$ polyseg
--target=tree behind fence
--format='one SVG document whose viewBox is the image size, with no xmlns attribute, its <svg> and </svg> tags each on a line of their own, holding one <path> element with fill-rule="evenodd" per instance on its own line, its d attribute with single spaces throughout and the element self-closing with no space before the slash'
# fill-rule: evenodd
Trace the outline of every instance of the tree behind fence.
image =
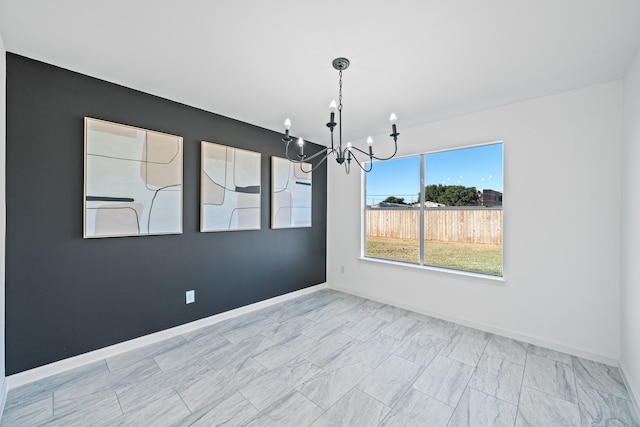
<svg viewBox="0 0 640 427">
<path fill-rule="evenodd" d="M 502 209 L 483 208 L 479 209 L 456 209 L 439 208 L 425 210 L 425 240 L 432 241 L 471 243 L 502 244 L 503 220 Z M 366 209 L 366 228 L 367 236 L 407 239 L 419 239 L 419 209 L 385 209 Z"/>
</svg>

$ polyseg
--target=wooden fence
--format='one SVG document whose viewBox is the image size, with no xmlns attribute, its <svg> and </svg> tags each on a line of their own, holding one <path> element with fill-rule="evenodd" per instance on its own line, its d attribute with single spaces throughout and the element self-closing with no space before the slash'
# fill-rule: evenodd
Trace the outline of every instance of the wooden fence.
<svg viewBox="0 0 640 427">
<path fill-rule="evenodd" d="M 474 209 L 446 208 L 425 209 L 425 241 L 438 241 L 472 243 L 502 244 L 503 222 L 503 209 L 487 208 Z M 419 217 L 420 213 L 418 209 L 403 209 L 383 208 L 381 209 L 366 209 L 366 228 L 367 236 L 372 236 L 408 239 L 419 239 Z"/>
</svg>

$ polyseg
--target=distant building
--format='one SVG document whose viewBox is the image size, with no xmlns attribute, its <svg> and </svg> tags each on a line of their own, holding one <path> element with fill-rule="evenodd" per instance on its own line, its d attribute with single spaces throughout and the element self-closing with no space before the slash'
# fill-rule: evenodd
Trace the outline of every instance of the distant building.
<svg viewBox="0 0 640 427">
<path fill-rule="evenodd" d="M 502 206 L 503 198 L 503 194 L 504 193 L 489 189 L 483 189 L 478 191 L 479 200 L 479 204 L 482 206 L 489 207 Z"/>
<path fill-rule="evenodd" d="M 440 203 L 429 201 L 425 201 L 425 207 L 430 208 L 441 207 L 445 207 L 446 205 Z"/>
<path fill-rule="evenodd" d="M 420 203 L 404 204 L 392 203 L 383 201 L 377 204 L 369 205 L 368 204 L 367 208 L 372 209 L 390 208 L 413 209 L 420 209 Z M 425 201 L 425 207 L 427 208 L 446 207 L 446 205 L 439 203 L 429 201 Z"/>
</svg>

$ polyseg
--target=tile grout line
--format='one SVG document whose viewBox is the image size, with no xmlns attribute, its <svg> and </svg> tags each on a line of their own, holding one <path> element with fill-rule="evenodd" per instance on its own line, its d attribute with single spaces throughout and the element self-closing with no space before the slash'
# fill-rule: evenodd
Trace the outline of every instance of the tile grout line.
<svg viewBox="0 0 640 427">
<path fill-rule="evenodd" d="M 522 395 L 522 393 L 524 385 L 524 378 L 527 367 L 527 363 L 529 354 L 529 347 L 527 346 L 525 357 L 524 367 L 522 372 L 522 376 L 521 380 L 520 389 L 518 396 L 518 401 L 516 405 L 516 415 L 514 421 L 514 427 L 520 415 L 520 403 Z"/>
<path fill-rule="evenodd" d="M 192 410 L 189 406 L 184 400 L 184 399 L 176 387 L 172 387 L 171 390 L 173 390 L 178 396 L 182 402 L 191 414 L 192 414 L 196 411 L 194 410 Z"/>
<path fill-rule="evenodd" d="M 393 411 L 393 408 L 398 404 L 400 400 L 393 405 L 391 406 L 386 405 L 386 404 L 370 394 L 363 390 L 359 388 L 358 389 L 358 385 L 355 385 L 352 390 L 356 389 L 360 392 L 364 394 L 374 400 L 378 402 L 382 405 L 387 408 L 389 408 L 389 411 L 385 416 L 378 424 L 378 426 L 379 426 L 385 423 L 384 422 L 390 415 Z M 360 381 L 362 382 L 364 379 Z"/>
<path fill-rule="evenodd" d="M 507 401 L 502 398 L 494 396 L 488 393 L 473 386 L 469 385 L 468 388 L 472 389 L 480 393 L 484 394 L 493 398 L 501 402 L 517 408 L 517 404 Z"/>
<path fill-rule="evenodd" d="M 487 339 L 487 340 L 478 360 L 478 361 L 473 368 L 473 372 L 469 377 L 461 395 L 457 402 L 447 423 L 447 427 L 448 426 L 455 413 L 457 408 L 461 401 L 465 393 L 470 387 L 469 385 L 474 376 L 476 375 L 477 371 L 478 364 L 480 360 L 485 353 L 486 349 L 491 338 Z"/>
<path fill-rule="evenodd" d="M 576 393 L 576 398 L 579 418 L 581 425 L 584 425 L 584 422 L 581 407 L 582 407 L 577 385 L 577 375 L 573 358 L 571 360 L 571 372 L 573 373 L 574 377 L 574 385 Z"/>
<path fill-rule="evenodd" d="M 125 413 L 122 407 L 122 405 L 120 401 L 120 399 L 118 395 L 117 391 L 114 390 L 113 393 L 115 394 L 121 413 L 121 414 L 124 418 L 125 414 Z"/>
<path fill-rule="evenodd" d="M 469 387 L 475 390 L 493 397 L 497 400 L 516 407 L 516 419 L 519 405 L 519 402 L 523 384 L 524 373 L 526 368 L 526 362 L 528 354 L 528 348 L 529 344 L 525 343 L 527 346 L 525 350 L 525 362 L 521 363 L 515 362 L 507 359 L 503 357 L 490 354 L 486 353 L 486 349 L 489 343 L 488 342 L 486 347 L 484 352 L 483 350 L 483 355 L 501 360 L 501 361 L 509 363 L 520 366 L 522 366 L 522 373 L 518 395 L 518 403 L 513 403 L 496 396 L 490 394 L 475 387 L 471 386 Z M 507 338 L 514 341 L 521 342 L 515 339 Z M 497 335 L 492 334 L 492 338 Z M 515 425 L 515 419 L 514 422 Z"/>
</svg>

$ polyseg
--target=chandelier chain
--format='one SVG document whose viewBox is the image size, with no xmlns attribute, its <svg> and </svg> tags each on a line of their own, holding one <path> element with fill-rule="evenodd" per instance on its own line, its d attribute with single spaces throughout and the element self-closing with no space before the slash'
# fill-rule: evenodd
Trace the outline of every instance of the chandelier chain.
<svg viewBox="0 0 640 427">
<path fill-rule="evenodd" d="M 341 111 L 342 111 L 342 70 L 339 70 L 339 103 L 338 110 Z"/>
</svg>

